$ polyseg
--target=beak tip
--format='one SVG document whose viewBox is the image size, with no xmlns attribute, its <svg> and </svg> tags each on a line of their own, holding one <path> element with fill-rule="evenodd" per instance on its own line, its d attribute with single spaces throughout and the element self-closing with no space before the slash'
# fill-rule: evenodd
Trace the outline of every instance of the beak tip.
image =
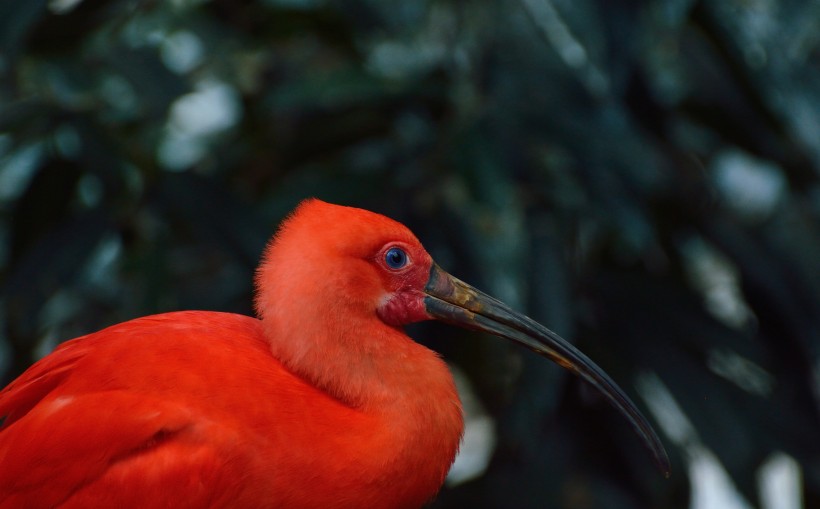
<svg viewBox="0 0 820 509">
<path fill-rule="evenodd" d="M 657 469 L 662 475 L 664 479 L 669 479 L 671 476 L 671 465 L 666 454 L 665 450 L 661 450 L 658 455 L 654 455 L 654 462 Z"/>
</svg>

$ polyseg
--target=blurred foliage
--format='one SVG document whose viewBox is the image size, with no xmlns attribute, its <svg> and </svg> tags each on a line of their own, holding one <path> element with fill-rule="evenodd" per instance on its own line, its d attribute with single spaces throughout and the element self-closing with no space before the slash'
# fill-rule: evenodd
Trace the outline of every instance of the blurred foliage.
<svg viewBox="0 0 820 509">
<path fill-rule="evenodd" d="M 683 508 L 690 504 L 689 465 L 698 446 L 713 451 L 749 503 L 760 506 L 756 472 L 773 453 L 786 452 L 801 465 L 805 506 L 820 507 L 820 453 L 818 400 L 820 337 L 820 3 L 791 0 L 643 1 L 542 0 L 457 2 L 448 1 L 218 0 L 0 0 L 0 289 L 4 373 L 7 381 L 60 341 L 141 315 L 178 309 L 210 309 L 251 314 L 252 276 L 259 253 L 280 219 L 308 195 L 379 211 L 409 224 L 443 267 L 510 303 L 574 341 L 643 404 L 665 387 L 692 426 L 673 414 L 663 434 L 675 467 L 670 481 L 660 478 L 622 418 L 576 380 L 544 360 L 498 340 L 425 323 L 413 331 L 465 370 L 498 426 L 498 448 L 484 476 L 443 491 L 431 507 Z"/>
</svg>

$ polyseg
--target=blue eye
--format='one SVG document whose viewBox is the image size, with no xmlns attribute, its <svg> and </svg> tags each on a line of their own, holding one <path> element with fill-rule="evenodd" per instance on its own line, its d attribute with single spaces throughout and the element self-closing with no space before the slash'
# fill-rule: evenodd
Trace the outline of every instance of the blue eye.
<svg viewBox="0 0 820 509">
<path fill-rule="evenodd" d="M 393 247 L 386 252 L 385 257 L 385 261 L 388 266 L 392 269 L 400 269 L 407 265 L 408 259 L 407 255 L 404 250 L 397 247 Z"/>
</svg>

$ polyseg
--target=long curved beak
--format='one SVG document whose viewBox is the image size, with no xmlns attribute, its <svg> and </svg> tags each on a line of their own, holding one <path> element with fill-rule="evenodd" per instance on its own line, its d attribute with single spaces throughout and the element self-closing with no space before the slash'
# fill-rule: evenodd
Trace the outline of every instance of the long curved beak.
<svg viewBox="0 0 820 509">
<path fill-rule="evenodd" d="M 500 301 L 476 289 L 454 277 L 433 264 L 425 292 L 424 302 L 427 313 L 432 317 L 451 324 L 473 330 L 488 332 L 523 345 L 581 377 L 603 394 L 627 419 L 651 453 L 657 466 L 667 478 L 670 474 L 670 463 L 666 452 L 659 438 L 647 420 L 628 397 L 606 373 L 584 354 L 557 334 L 524 315 L 513 310 Z"/>
</svg>

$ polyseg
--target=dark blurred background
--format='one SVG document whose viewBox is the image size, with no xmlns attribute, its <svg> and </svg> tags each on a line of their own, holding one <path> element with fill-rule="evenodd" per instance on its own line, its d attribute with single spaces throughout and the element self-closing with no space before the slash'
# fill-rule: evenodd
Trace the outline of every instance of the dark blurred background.
<svg viewBox="0 0 820 509">
<path fill-rule="evenodd" d="M 657 426 L 673 460 L 672 479 L 663 479 L 623 419 L 592 391 L 551 363 L 511 344 L 444 326 L 413 326 L 413 334 L 446 356 L 469 391 L 470 429 L 458 473 L 431 508 L 593 508 L 790 509 L 820 507 L 820 72 L 820 2 L 789 0 L 608 0 L 432 1 L 324 0 L 0 0 L 0 369 L 5 383 L 63 340 L 141 315 L 184 308 L 251 313 L 253 271 L 265 242 L 285 214 L 309 195 L 377 211 L 407 223 L 445 269 L 519 308 L 574 342 L 622 384 Z"/>
</svg>

